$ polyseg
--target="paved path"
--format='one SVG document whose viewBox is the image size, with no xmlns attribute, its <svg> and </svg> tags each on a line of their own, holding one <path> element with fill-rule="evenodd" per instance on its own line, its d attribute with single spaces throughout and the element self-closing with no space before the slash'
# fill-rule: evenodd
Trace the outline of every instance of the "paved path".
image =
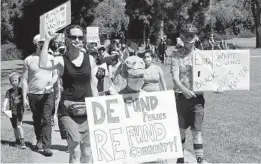
<svg viewBox="0 0 261 164">
<path fill-rule="evenodd" d="M 33 163 L 68 163 L 69 159 L 69 153 L 66 153 L 65 151 L 66 145 L 66 141 L 62 140 L 61 140 L 59 131 L 58 126 L 54 126 L 52 132 L 52 146 L 51 148 L 53 152 L 54 153 L 52 157 L 46 157 L 41 154 L 41 152 L 32 152 L 32 158 Z M 185 153 L 185 161 L 188 163 L 196 163 L 196 160 L 194 155 L 190 152 L 186 150 Z M 29 115 L 25 115 L 24 120 L 25 121 L 32 121 L 32 117 L 30 113 Z M 171 159 L 167 161 L 169 162 L 167 163 L 176 163 L 176 159 Z M 34 146 L 36 142 L 36 138 L 32 138 L 32 143 Z M 205 163 L 207 163 L 206 160 Z"/>
</svg>

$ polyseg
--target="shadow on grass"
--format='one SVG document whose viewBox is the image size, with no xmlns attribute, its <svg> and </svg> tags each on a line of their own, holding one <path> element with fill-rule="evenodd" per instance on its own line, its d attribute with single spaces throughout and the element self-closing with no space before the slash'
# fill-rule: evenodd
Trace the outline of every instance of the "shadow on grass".
<svg viewBox="0 0 261 164">
<path fill-rule="evenodd" d="M 54 150 L 62 151 L 66 151 L 67 147 L 63 145 L 51 145 L 51 147 L 50 148 Z"/>
<path fill-rule="evenodd" d="M 9 145 L 11 147 L 18 147 L 19 145 L 15 143 L 17 142 L 13 141 L 1 140 L 1 144 L 4 145 Z M 25 143 L 26 147 L 30 148 L 32 151 L 34 149 L 32 143 L 27 141 Z"/>
</svg>

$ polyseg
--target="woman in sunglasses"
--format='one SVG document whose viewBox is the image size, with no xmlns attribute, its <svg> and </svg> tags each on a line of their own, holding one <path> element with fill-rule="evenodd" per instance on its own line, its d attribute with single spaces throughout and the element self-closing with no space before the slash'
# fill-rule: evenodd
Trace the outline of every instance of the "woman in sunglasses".
<svg viewBox="0 0 261 164">
<path fill-rule="evenodd" d="M 48 60 L 48 57 L 45 55 L 48 49 L 49 42 L 54 35 L 49 35 L 45 37 L 47 38 L 45 41 L 42 52 L 41 52 L 39 64 L 41 68 L 55 70 L 53 69 L 57 69 L 63 81 L 63 89 L 61 96 L 61 100 L 59 104 L 58 114 L 60 114 L 62 123 L 65 125 L 68 136 L 68 143 L 70 155 L 69 159 L 69 163 L 87 163 L 91 162 L 91 151 L 89 137 L 89 132 L 84 99 L 88 97 L 98 96 L 97 85 L 96 70 L 94 69 L 96 66 L 94 58 L 90 55 L 85 52 L 83 38 L 84 40 L 84 31 L 80 26 L 72 25 L 64 30 L 65 38 L 66 50 L 65 55 L 56 57 L 52 60 Z"/>
</svg>

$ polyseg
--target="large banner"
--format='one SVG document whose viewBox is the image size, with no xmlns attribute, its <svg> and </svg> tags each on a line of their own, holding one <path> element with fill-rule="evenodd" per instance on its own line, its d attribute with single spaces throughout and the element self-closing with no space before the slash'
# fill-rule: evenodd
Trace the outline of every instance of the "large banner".
<svg viewBox="0 0 261 164">
<path fill-rule="evenodd" d="M 57 31 L 65 27 L 70 24 L 71 24 L 71 3 L 72 2 L 68 1 L 67 2 L 59 6 L 48 12 L 44 14 L 40 17 L 40 33 L 41 39 L 46 37 L 44 35 L 50 31 L 58 32 Z"/>
<path fill-rule="evenodd" d="M 193 91 L 206 91 L 229 90 L 249 90 L 250 86 L 250 50 L 209 50 L 200 51 L 198 50 L 193 52 Z"/>
<path fill-rule="evenodd" d="M 113 164 L 118 163 L 126 163 L 143 162 L 156 161 L 159 159 L 168 159 L 182 157 L 183 155 L 177 116 L 175 98 L 173 91 L 164 91 L 162 92 L 143 92 L 136 94 L 119 95 L 95 97 L 85 99 L 86 103 L 88 120 L 89 125 L 91 146 L 94 163 L 99 164 L 109 163 Z"/>
</svg>

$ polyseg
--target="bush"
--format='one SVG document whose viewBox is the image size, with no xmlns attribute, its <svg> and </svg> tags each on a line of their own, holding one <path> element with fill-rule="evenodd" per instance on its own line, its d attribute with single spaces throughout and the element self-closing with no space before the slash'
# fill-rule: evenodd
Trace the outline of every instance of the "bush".
<svg viewBox="0 0 261 164">
<path fill-rule="evenodd" d="M 16 45 L 12 43 L 7 43 L 9 44 L 5 44 L 1 45 L 1 59 L 2 61 L 15 60 L 21 60 L 22 58 L 22 52 L 18 49 L 17 49 Z"/>
</svg>

